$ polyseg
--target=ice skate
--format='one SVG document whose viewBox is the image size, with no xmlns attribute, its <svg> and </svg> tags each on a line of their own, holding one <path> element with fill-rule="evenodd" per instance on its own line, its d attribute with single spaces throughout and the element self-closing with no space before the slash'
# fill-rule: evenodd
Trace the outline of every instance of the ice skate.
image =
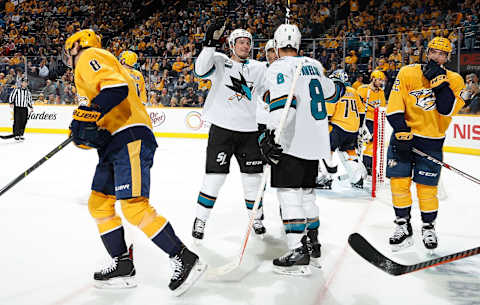
<svg viewBox="0 0 480 305">
<path fill-rule="evenodd" d="M 259 237 L 263 239 L 264 236 L 266 232 L 266 228 L 265 228 L 261 219 L 255 219 L 253 223 L 253 227 L 255 234 Z"/>
<path fill-rule="evenodd" d="M 307 244 L 307 248 L 309 252 L 310 256 L 310 265 L 319 268 L 321 268 L 320 260 L 321 256 L 321 245 L 318 241 L 318 229 L 314 229 L 316 230 L 308 230 L 307 235 L 308 239 Z"/>
<path fill-rule="evenodd" d="M 332 186 L 333 178 L 332 180 L 331 176 L 323 175 L 319 177 L 318 176 L 315 186 L 316 189 L 332 190 Z"/>
<path fill-rule="evenodd" d="M 306 236 L 302 241 L 302 246 L 295 249 L 289 251 L 282 256 L 273 260 L 274 272 L 281 274 L 290 275 L 306 276 L 312 274 L 309 265 L 310 261 L 310 257 L 308 249 L 306 243 Z"/>
<path fill-rule="evenodd" d="M 200 244 L 203 239 L 204 235 L 204 231 L 206 223 L 206 222 L 198 218 L 196 218 L 194 222 L 192 232 L 193 240 L 195 244 Z"/>
<path fill-rule="evenodd" d="M 173 274 L 168 288 L 172 291 L 175 296 L 179 296 L 186 292 L 190 288 L 194 285 L 207 269 L 207 265 L 200 261 L 198 256 L 185 247 L 180 251 L 180 253 L 170 258 L 173 271 Z"/>
<path fill-rule="evenodd" d="M 131 245 L 127 253 L 121 255 L 112 259 L 112 263 L 108 266 L 98 272 L 94 272 L 94 281 L 95 279 L 94 287 L 102 289 L 113 289 L 132 288 L 137 286 L 135 279 L 136 271 L 133 262 L 133 246 Z"/>
<path fill-rule="evenodd" d="M 399 218 L 394 221 L 396 225 L 395 231 L 392 237 L 390 237 L 389 242 L 393 252 L 396 252 L 411 246 L 413 245 L 413 237 L 412 239 L 413 233 L 410 221 L 404 218 Z"/>
<path fill-rule="evenodd" d="M 433 250 L 437 248 L 438 244 L 438 240 L 435 229 L 434 224 L 435 223 L 424 223 L 422 226 L 422 237 L 423 243 L 426 249 L 429 250 L 428 254 L 433 255 Z"/>
<path fill-rule="evenodd" d="M 363 186 L 363 178 L 361 178 L 358 182 L 354 183 L 351 183 L 351 186 L 356 189 L 361 189 L 365 188 Z"/>
</svg>

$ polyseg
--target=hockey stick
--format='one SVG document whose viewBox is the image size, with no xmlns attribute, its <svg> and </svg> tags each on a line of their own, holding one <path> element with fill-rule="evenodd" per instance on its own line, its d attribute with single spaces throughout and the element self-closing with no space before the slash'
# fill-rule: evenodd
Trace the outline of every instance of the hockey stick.
<svg viewBox="0 0 480 305">
<path fill-rule="evenodd" d="M 33 165 L 9 183 L 0 190 L 0 196 L 2 195 L 11 188 L 36 169 L 45 162 L 58 152 L 61 150 L 70 143 L 73 139 L 72 137 L 68 137 L 67 139 L 53 149 L 53 150 L 43 157 Z"/>
<path fill-rule="evenodd" d="M 0 135 L 0 138 L 3 139 L 9 139 L 15 137 L 15 135 L 13 134 L 9 134 L 11 135 Z"/>
<path fill-rule="evenodd" d="M 367 92 L 367 94 L 365 104 L 365 110 L 364 114 L 365 116 L 362 125 L 360 129 L 364 129 L 367 128 L 366 123 L 367 118 L 368 106 L 371 90 L 369 85 Z M 363 161 L 363 157 L 364 151 L 366 148 L 364 149 L 363 147 L 365 143 L 368 143 L 362 136 L 360 144 L 358 145 L 360 150 L 359 157 L 360 161 L 364 162 Z"/>
<path fill-rule="evenodd" d="M 441 166 L 453 171 L 454 172 L 478 184 L 480 184 L 480 180 L 460 170 L 431 156 L 421 151 L 416 148 L 412 148 L 412 151 L 421 156 Z"/>
<path fill-rule="evenodd" d="M 354 233 L 349 236 L 348 242 L 352 249 L 363 258 L 378 268 L 387 273 L 396 276 L 405 274 L 444 264 L 479 254 L 480 254 L 480 247 L 470 249 L 422 262 L 410 265 L 404 265 L 396 262 L 386 257 L 372 246 L 364 237 L 357 233 Z"/>
<path fill-rule="evenodd" d="M 251 233 L 256 214 L 267 183 L 267 180 L 270 175 L 271 167 L 267 164 L 265 168 L 253 207 L 251 211 L 246 233 L 243 239 L 238 255 L 233 260 L 226 264 L 216 268 L 210 269 L 209 276 L 213 277 L 217 277 L 225 275 L 231 272 L 240 266 L 241 263 L 244 256 L 248 240 Z M 296 69 L 288 97 L 282 113 L 280 121 L 275 133 L 275 142 L 278 143 L 290 108 L 296 84 L 300 74 L 304 61 L 303 59 Z"/>
</svg>

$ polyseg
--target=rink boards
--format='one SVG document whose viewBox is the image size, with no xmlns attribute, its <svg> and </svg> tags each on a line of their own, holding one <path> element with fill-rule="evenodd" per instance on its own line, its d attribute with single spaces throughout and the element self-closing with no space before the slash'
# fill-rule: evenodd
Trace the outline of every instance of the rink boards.
<svg viewBox="0 0 480 305">
<path fill-rule="evenodd" d="M 152 121 L 154 132 L 157 137 L 198 138 L 207 138 L 208 134 L 208 124 L 201 119 L 201 108 L 178 108 L 146 107 Z M 469 154 L 480 155 L 480 117 L 468 115 L 460 115 L 454 117 L 452 122 L 448 130 L 444 150 L 450 152 Z M 67 133 L 72 117 L 73 110 L 76 106 L 56 105 L 35 105 L 33 113 L 30 114 L 26 132 L 47 133 Z M 13 121 L 13 109 L 6 104 L 0 104 L 0 132 L 11 132 Z"/>
</svg>

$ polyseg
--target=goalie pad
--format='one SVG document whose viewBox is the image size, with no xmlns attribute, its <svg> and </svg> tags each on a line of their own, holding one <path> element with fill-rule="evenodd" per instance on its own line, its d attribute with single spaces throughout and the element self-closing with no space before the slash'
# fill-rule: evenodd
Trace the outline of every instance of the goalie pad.
<svg viewBox="0 0 480 305">
<path fill-rule="evenodd" d="M 339 152 L 338 150 L 338 154 L 341 161 L 346 171 L 349 178 L 350 183 L 355 184 L 359 182 L 363 179 L 364 181 L 367 177 L 367 172 L 366 168 L 363 163 L 356 158 L 357 157 L 352 158 L 345 152 Z"/>
</svg>

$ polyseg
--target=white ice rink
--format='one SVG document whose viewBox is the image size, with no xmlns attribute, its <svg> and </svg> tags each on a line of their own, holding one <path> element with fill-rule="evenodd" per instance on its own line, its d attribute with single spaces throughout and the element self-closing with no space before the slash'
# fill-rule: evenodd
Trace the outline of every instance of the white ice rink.
<svg viewBox="0 0 480 305">
<path fill-rule="evenodd" d="M 415 246 L 399 254 L 392 254 L 387 245 L 388 236 L 393 232 L 393 210 L 386 196 L 372 202 L 364 191 L 317 192 L 317 203 L 320 209 L 320 241 L 322 245 L 323 268 L 313 269 L 313 274 L 306 278 L 283 276 L 272 273 L 272 259 L 286 252 L 275 193 L 268 188 L 264 199 L 267 233 L 265 240 L 250 239 L 245 260 L 240 269 L 225 279 L 218 281 L 203 279 L 185 295 L 179 298 L 171 296 L 167 287 L 171 272 L 167 256 L 144 236 L 142 232 L 125 222 L 128 241 L 134 243 L 138 288 L 119 291 L 98 290 L 92 287 L 93 273 L 109 260 L 86 205 L 92 177 L 97 160 L 96 151 L 84 151 L 70 145 L 46 162 L 0 198 L 0 305 L 67 304 L 90 305 L 187 304 L 321 305 L 413 305 L 480 304 L 480 255 L 403 276 L 393 277 L 373 267 L 351 250 L 347 243 L 348 234 L 358 231 L 383 253 L 397 261 L 410 264 L 429 259 L 420 240 L 420 219 L 418 207 L 414 202 L 413 218 Z M 204 171 L 205 140 L 171 139 L 157 138 L 159 144 L 152 173 L 151 204 L 170 220 L 177 234 L 188 246 L 192 246 L 191 231 L 197 197 Z M 480 213 L 479 186 L 445 169 L 442 178 L 449 197 L 441 202 L 437 226 L 439 241 L 438 256 L 480 246 Z M 231 172 L 220 194 L 207 225 L 205 243 L 199 247 L 192 247 L 211 267 L 219 266 L 236 254 L 247 223 L 247 215 L 242 193 L 240 177 L 236 162 L 232 162 Z M 66 135 L 27 134 L 25 143 L 16 143 L 12 140 L 0 140 L 0 188 L 5 185 L 64 140 Z M 444 158 L 446 162 L 475 176 L 480 176 L 479 157 L 447 153 Z"/>
</svg>

